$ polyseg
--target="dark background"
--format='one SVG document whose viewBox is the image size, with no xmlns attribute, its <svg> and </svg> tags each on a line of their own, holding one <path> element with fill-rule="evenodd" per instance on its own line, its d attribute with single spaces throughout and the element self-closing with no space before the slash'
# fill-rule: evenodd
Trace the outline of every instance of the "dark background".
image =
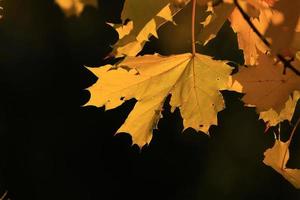
<svg viewBox="0 0 300 200">
<path fill-rule="evenodd" d="M 0 195 L 7 189 L 12 200 L 48 200 L 151 199 L 177 200 L 226 199 L 280 199 L 295 200 L 300 199 L 300 192 L 272 169 L 262 163 L 264 150 L 272 146 L 274 141 L 272 129 L 264 134 L 265 126 L 253 109 L 244 107 L 238 94 L 223 91 L 227 108 L 218 114 L 219 125 L 210 127 L 211 138 L 190 128 L 182 133 L 182 122 L 178 110 L 172 115 L 166 103 L 163 113 L 164 117 L 159 123 L 159 130 L 154 131 L 154 138 L 148 147 L 143 148 L 140 152 L 136 145 L 132 146 L 130 136 L 126 134 L 113 135 L 125 119 L 134 104 L 133 100 L 116 109 L 105 112 L 103 108 L 89 107 L 81 107 L 89 99 L 89 93 L 84 90 L 98 79 L 83 66 L 98 66 L 116 61 L 103 59 L 111 50 L 111 46 L 117 41 L 118 35 L 105 21 L 119 23 L 123 0 L 99 0 L 99 9 L 87 7 L 80 17 L 66 18 L 52 0 L 4 0 L 2 4 L 4 17 L 0 22 Z M 189 7 L 175 16 L 177 27 L 169 23 L 159 30 L 160 40 L 152 38 L 141 54 L 157 52 L 166 55 L 190 51 L 190 11 Z M 205 47 L 198 47 L 198 51 L 221 59 L 225 59 L 242 64 L 242 52 L 238 49 L 235 35 L 227 22 L 218 36 Z M 296 134 L 291 145 L 291 158 L 287 166 L 300 169 L 300 133 Z M 292 127 L 287 122 L 282 125 L 283 138 L 286 139 Z"/>
</svg>

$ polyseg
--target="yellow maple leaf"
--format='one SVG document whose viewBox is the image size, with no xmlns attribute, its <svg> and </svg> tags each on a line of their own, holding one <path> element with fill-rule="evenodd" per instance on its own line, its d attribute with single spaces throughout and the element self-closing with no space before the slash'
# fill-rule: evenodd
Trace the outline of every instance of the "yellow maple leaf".
<svg viewBox="0 0 300 200">
<path fill-rule="evenodd" d="M 124 6 L 121 17 L 123 21 L 131 20 L 132 24 L 126 25 L 125 24 L 126 28 L 122 29 L 115 29 L 122 37 L 118 38 L 121 39 L 114 45 L 114 49 L 113 51 L 116 57 L 129 56 L 136 56 L 142 49 L 144 45 L 148 40 L 150 36 L 158 37 L 156 32 L 158 28 L 168 21 L 173 21 L 173 16 L 183 7 L 178 7 L 173 4 L 168 0 L 153 1 L 147 0 L 143 1 L 137 0 L 126 0 Z M 189 0 L 183 2 L 185 6 L 190 0 Z"/>
<path fill-rule="evenodd" d="M 300 77 L 288 68 L 285 74 L 283 72 L 283 65 L 275 61 L 273 57 L 265 54 L 259 54 L 258 65 L 247 67 L 249 68 L 244 67 L 236 74 L 233 76 L 234 80 L 238 81 L 242 87 L 242 92 L 245 93 L 243 100 L 246 104 L 255 106 L 259 112 L 268 110 L 272 108 L 274 110 L 278 113 L 283 109 L 285 103 L 288 99 L 290 94 L 296 90 L 300 90 Z M 299 69 L 300 69 L 300 66 L 294 66 Z"/>
<path fill-rule="evenodd" d="M 264 157 L 263 163 L 271 167 L 275 170 L 280 174 L 295 187 L 300 190 L 300 169 L 291 169 L 286 167 L 286 163 L 288 162 L 289 158 L 289 150 L 290 138 L 287 142 L 283 142 L 279 139 L 275 139 L 275 142 L 273 147 L 266 150 L 264 153 L 265 159 Z"/>
<path fill-rule="evenodd" d="M 217 123 L 217 113 L 224 108 L 224 103 L 220 90 L 225 90 L 229 88 L 230 75 L 232 68 L 222 61 L 217 61 L 208 56 L 197 54 L 193 56 L 189 53 L 165 57 L 158 55 L 148 55 L 136 57 L 129 57 L 116 66 L 107 65 L 99 68 L 90 69 L 99 79 L 95 84 L 88 89 L 91 94 L 91 98 L 86 105 L 105 106 L 106 109 L 112 109 L 120 105 L 126 100 L 134 98 L 138 101 L 125 122 L 117 132 L 126 132 L 132 134 L 133 143 L 137 144 L 141 147 L 150 142 L 152 136 L 152 132 L 161 116 L 161 110 L 166 97 L 171 94 L 170 104 L 173 110 L 177 107 L 179 107 L 183 120 L 184 128 L 191 127 L 198 131 L 202 131 L 207 133 L 210 126 Z"/>
<path fill-rule="evenodd" d="M 97 0 L 55 0 L 55 1 L 64 12 L 66 16 L 70 16 L 75 15 L 79 16 L 82 12 L 84 8 L 85 5 L 90 5 L 96 7 L 97 7 L 98 3 Z"/>
</svg>

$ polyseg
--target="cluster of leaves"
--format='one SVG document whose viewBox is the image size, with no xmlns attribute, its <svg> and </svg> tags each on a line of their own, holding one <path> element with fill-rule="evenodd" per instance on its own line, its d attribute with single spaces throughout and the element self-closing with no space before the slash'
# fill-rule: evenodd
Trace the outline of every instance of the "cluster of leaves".
<svg viewBox="0 0 300 200">
<path fill-rule="evenodd" d="M 119 41 L 114 45 L 112 55 L 124 58 L 115 65 L 108 65 L 89 69 L 100 79 L 88 89 L 91 95 L 90 100 L 86 105 L 103 106 L 108 110 L 118 107 L 127 100 L 134 98 L 137 102 L 125 122 L 117 132 L 125 132 L 131 134 L 134 143 L 141 147 L 150 142 L 152 137 L 152 132 L 156 127 L 161 115 L 162 108 L 167 96 L 171 95 L 170 103 L 173 112 L 178 107 L 182 116 L 185 129 L 190 127 L 208 134 L 211 125 L 217 125 L 217 113 L 225 108 L 223 97 L 219 91 L 224 90 L 230 90 L 245 93 L 243 100 L 247 106 L 255 106 L 257 111 L 268 126 L 275 126 L 285 120 L 291 120 L 300 96 L 300 1 L 278 0 L 156 0 L 126 0 L 122 12 L 122 24 L 111 24 L 119 34 Z M 161 26 L 170 21 L 174 23 L 173 16 L 190 3 L 193 3 L 193 23 L 201 24 L 201 30 L 195 33 L 192 28 L 193 45 L 192 52 L 178 55 L 162 56 L 157 54 L 137 56 L 151 36 L 158 37 L 156 32 Z M 232 75 L 232 68 L 228 65 L 228 61 L 215 60 L 211 57 L 194 52 L 196 44 L 206 45 L 209 41 L 215 37 L 222 26 L 229 19 L 231 26 L 237 34 L 239 47 L 244 53 L 245 66 L 240 66 L 238 73 Z M 300 189 L 300 170 L 287 169 L 286 164 L 288 157 L 288 147 L 293 134 L 286 144 L 277 138 L 273 147 L 265 152 L 264 163 L 272 167 L 281 174 L 296 187 Z M 55 0 L 65 10 L 67 15 L 80 13 L 85 4 L 96 5 L 96 1 L 80 0 Z M 195 19 L 195 5 L 204 7 L 201 20 Z"/>
</svg>

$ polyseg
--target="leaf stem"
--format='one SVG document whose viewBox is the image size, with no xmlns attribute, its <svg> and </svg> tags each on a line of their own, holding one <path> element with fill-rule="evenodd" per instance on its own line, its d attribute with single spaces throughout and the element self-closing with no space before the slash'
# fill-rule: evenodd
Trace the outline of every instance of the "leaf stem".
<svg viewBox="0 0 300 200">
<path fill-rule="evenodd" d="M 289 146 L 294 135 L 297 129 L 300 124 L 300 117 L 299 117 L 295 125 L 294 126 L 294 127 L 289 138 L 287 142 L 287 149 L 285 151 L 281 167 L 282 170 L 284 166 L 284 162 L 288 151 Z"/>
<path fill-rule="evenodd" d="M 195 23 L 196 7 L 196 0 L 192 0 L 192 31 L 191 29 L 192 35 L 192 54 L 194 57 L 196 53 L 195 40 Z"/>
</svg>

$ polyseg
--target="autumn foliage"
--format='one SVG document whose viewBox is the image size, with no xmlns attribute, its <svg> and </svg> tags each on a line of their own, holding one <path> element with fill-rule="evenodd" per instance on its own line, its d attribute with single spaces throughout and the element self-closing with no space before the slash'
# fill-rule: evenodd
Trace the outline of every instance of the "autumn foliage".
<svg viewBox="0 0 300 200">
<path fill-rule="evenodd" d="M 113 47 L 112 56 L 123 59 L 114 65 L 107 65 L 96 68 L 88 68 L 100 79 L 87 90 L 91 93 L 90 101 L 85 105 L 104 106 L 106 110 L 118 107 L 127 100 L 137 99 L 135 106 L 124 123 L 117 132 L 125 132 L 131 134 L 133 143 L 141 147 L 151 142 L 152 132 L 161 117 L 162 108 L 167 96 L 171 96 L 169 103 L 173 111 L 178 108 L 183 119 L 184 129 L 191 127 L 196 130 L 208 134 L 211 125 L 217 125 L 217 113 L 225 108 L 224 100 L 220 91 L 227 90 L 244 93 L 243 100 L 246 106 L 254 106 L 267 127 L 276 126 L 285 120 L 291 120 L 300 96 L 300 1 L 276 0 L 170 0 L 126 0 L 122 12 L 122 24 L 111 24 L 119 34 L 119 40 Z M 192 4 L 192 27 L 191 31 L 192 44 L 191 51 L 185 54 L 165 56 L 157 55 L 139 55 L 144 46 L 151 36 L 158 37 L 157 30 L 167 22 L 173 22 L 173 16 L 187 7 L 188 4 Z M 233 69 L 226 60 L 216 60 L 209 56 L 200 54 L 195 51 L 195 45 L 205 45 L 214 38 L 227 20 L 229 20 L 232 28 L 237 34 L 239 48 L 243 50 L 244 66 L 239 66 L 239 72 L 232 74 Z M 290 138 L 287 142 L 282 142 L 279 136 L 275 138 L 274 146 L 266 151 L 263 162 L 273 168 L 296 187 L 300 189 L 300 170 L 287 168 L 286 163 L 289 158 L 289 144 L 297 129 L 300 119 L 298 119 Z M 86 4 L 96 6 L 96 1 L 89 0 L 55 0 L 68 16 L 79 15 Z M 196 6 L 203 8 L 202 19 L 195 18 Z M 195 31 L 194 27 L 196 23 L 201 25 L 201 31 Z"/>
</svg>

